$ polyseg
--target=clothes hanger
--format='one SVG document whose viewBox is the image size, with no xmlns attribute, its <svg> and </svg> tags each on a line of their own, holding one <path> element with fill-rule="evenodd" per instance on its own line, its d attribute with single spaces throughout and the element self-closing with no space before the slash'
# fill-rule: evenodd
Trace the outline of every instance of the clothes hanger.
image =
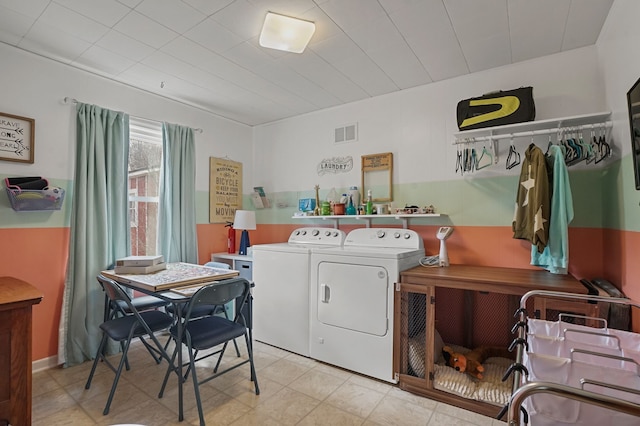
<svg viewBox="0 0 640 426">
<path fill-rule="evenodd" d="M 459 170 L 462 175 L 464 174 L 463 167 L 463 156 L 461 148 L 459 144 L 457 147 L 456 164 L 455 172 L 458 173 Z"/>
<path fill-rule="evenodd" d="M 510 170 L 512 168 L 520 164 L 520 155 L 516 149 L 514 145 L 513 136 L 511 136 L 511 140 L 509 152 L 506 162 L 506 169 Z"/>
<path fill-rule="evenodd" d="M 492 153 L 488 150 L 487 149 L 485 144 L 483 144 L 483 147 L 480 156 L 477 160 L 476 165 L 476 170 L 480 170 L 490 166 L 493 164 L 493 157 Z M 484 159 L 486 158 L 488 162 L 486 164 L 482 164 L 482 160 Z"/>
<path fill-rule="evenodd" d="M 596 164 L 603 160 L 605 158 L 611 155 L 611 147 L 606 141 L 604 126 L 601 129 L 601 134 L 598 140 L 598 153 L 597 157 L 595 161 Z"/>
<path fill-rule="evenodd" d="M 595 136 L 595 132 L 592 124 L 590 135 L 589 142 L 585 144 L 587 149 L 586 164 L 590 164 L 595 161 L 596 157 L 596 153 L 594 149 L 597 142 Z"/>
</svg>

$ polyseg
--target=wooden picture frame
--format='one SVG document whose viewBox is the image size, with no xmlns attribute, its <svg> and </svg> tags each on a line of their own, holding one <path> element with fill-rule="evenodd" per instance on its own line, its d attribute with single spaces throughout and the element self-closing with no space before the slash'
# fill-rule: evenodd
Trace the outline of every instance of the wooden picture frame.
<svg viewBox="0 0 640 426">
<path fill-rule="evenodd" d="M 393 173 L 393 154 L 390 152 L 377 154 L 365 155 L 361 157 L 361 170 L 362 194 L 363 200 L 366 200 L 368 190 L 372 189 L 372 202 L 389 202 L 393 200 L 393 185 L 392 181 Z"/>
<path fill-rule="evenodd" d="M 23 117 L 5 113 L 0 113 L 0 160 L 18 162 L 29 163 L 34 164 L 35 119 Z"/>
</svg>

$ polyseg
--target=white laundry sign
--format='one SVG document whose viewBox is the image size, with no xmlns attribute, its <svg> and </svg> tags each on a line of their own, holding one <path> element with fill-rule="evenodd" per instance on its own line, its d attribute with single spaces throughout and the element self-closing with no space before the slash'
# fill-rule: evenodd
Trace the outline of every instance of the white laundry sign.
<svg viewBox="0 0 640 426">
<path fill-rule="evenodd" d="M 321 176 L 327 173 L 343 173 L 351 171 L 353 167 L 353 159 L 350 155 L 346 157 L 335 157 L 324 159 L 318 164 L 317 168 L 317 172 L 319 176 Z"/>
</svg>

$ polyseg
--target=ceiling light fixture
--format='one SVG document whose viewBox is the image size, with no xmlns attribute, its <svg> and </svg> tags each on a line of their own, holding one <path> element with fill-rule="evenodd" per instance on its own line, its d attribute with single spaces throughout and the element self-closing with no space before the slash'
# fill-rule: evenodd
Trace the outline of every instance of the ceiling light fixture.
<svg viewBox="0 0 640 426">
<path fill-rule="evenodd" d="M 259 41 L 260 46 L 268 48 L 296 53 L 302 53 L 306 47 L 315 31 L 315 23 L 269 12 L 266 15 Z"/>
</svg>

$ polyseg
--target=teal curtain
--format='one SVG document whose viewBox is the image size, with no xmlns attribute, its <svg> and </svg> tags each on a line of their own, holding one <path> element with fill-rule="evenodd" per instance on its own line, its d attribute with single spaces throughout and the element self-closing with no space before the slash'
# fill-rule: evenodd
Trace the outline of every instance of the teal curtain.
<svg viewBox="0 0 640 426">
<path fill-rule="evenodd" d="M 76 365 L 94 357 L 101 337 L 99 326 L 103 320 L 104 295 L 96 279 L 97 274 L 114 263 L 115 259 L 129 254 L 130 242 L 128 215 L 128 182 L 129 116 L 121 112 L 116 112 L 93 105 L 78 103 L 77 108 L 77 139 L 69 254 L 61 320 L 59 357 L 66 366 Z"/>
<path fill-rule="evenodd" d="M 198 263 L 195 202 L 195 145 L 193 129 L 173 124 L 163 123 L 163 162 L 159 201 L 159 218 L 158 241 L 159 253 L 164 255 L 166 262 L 179 262 Z"/>
</svg>

